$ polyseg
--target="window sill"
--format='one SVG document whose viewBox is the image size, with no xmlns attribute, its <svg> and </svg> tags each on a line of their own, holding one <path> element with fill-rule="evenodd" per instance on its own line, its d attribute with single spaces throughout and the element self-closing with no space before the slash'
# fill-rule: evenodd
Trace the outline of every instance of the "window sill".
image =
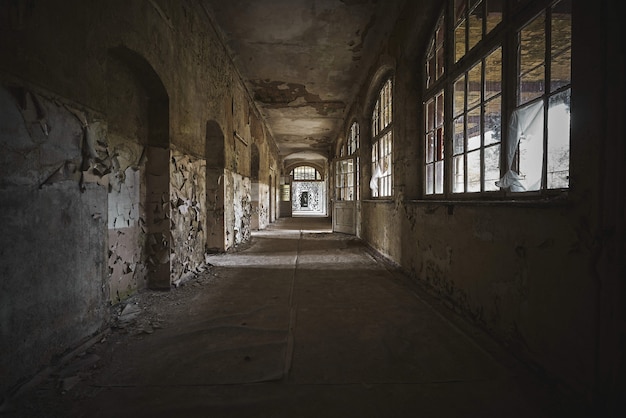
<svg viewBox="0 0 626 418">
<path fill-rule="evenodd" d="M 569 205 L 571 202 L 568 197 L 568 192 L 562 192 L 558 194 L 543 196 L 534 195 L 530 196 L 524 196 L 489 198 L 468 197 L 466 198 L 449 198 L 417 199 L 408 199 L 404 202 L 408 204 L 419 205 L 458 206 L 485 206 L 530 207 L 560 207 Z"/>
</svg>

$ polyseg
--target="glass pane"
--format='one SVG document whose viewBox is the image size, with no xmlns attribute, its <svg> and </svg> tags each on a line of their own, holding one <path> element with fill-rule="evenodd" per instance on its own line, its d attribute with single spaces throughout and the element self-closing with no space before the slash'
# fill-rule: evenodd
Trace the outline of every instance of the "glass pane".
<svg viewBox="0 0 626 418">
<path fill-rule="evenodd" d="M 482 20 L 483 13 L 483 9 L 482 5 L 480 5 L 470 12 L 468 19 L 469 28 L 468 41 L 468 47 L 470 51 L 476 44 L 482 40 L 483 30 L 483 18 Z"/>
<path fill-rule="evenodd" d="M 477 104 L 481 102 L 482 80 L 482 62 L 474 66 L 468 73 L 468 82 L 467 105 L 468 108 L 472 107 Z"/>
<path fill-rule="evenodd" d="M 536 68 L 544 65 L 545 61 L 545 12 L 527 25 L 520 33 L 520 50 L 519 62 L 520 60 L 519 74 L 523 75 Z"/>
<path fill-rule="evenodd" d="M 355 173 L 356 179 L 356 183 L 355 187 L 356 189 L 356 193 L 355 197 L 358 201 L 360 198 L 360 159 L 358 156 L 356 159 L 356 175 Z"/>
<path fill-rule="evenodd" d="M 453 193 L 464 193 L 464 157 L 465 156 L 461 155 L 454 157 L 453 162 L 453 174 L 454 178 L 453 185 Z"/>
<path fill-rule="evenodd" d="M 467 154 L 467 183 L 467 192 L 480 192 L 481 181 L 480 170 L 480 150 L 476 150 Z"/>
<path fill-rule="evenodd" d="M 499 96 L 485 104 L 484 125 L 484 144 L 485 146 L 500 142 L 501 140 L 501 119 L 502 115 L 501 106 L 501 98 Z"/>
<path fill-rule="evenodd" d="M 551 75 L 551 91 L 554 91 L 558 89 L 571 83 L 571 50 L 567 50 L 561 54 L 552 58 Z"/>
<path fill-rule="evenodd" d="M 434 156 L 435 144 L 434 135 L 435 134 L 431 133 L 426 136 L 426 162 L 431 164 L 434 160 Z"/>
<path fill-rule="evenodd" d="M 437 161 L 435 164 L 435 193 L 438 194 L 442 194 L 443 192 L 444 174 L 444 166 L 443 161 Z"/>
<path fill-rule="evenodd" d="M 467 0 L 455 0 L 454 4 L 455 20 L 454 18 L 455 23 L 457 23 L 461 20 L 465 18 L 465 13 L 467 9 Z"/>
<path fill-rule="evenodd" d="M 442 126 L 444 122 L 444 97 L 443 93 L 442 93 L 437 96 L 436 101 L 436 116 L 435 121 L 436 127 Z"/>
<path fill-rule="evenodd" d="M 567 85 L 571 83 L 571 40 L 572 36 L 571 29 L 571 0 L 565 0 L 558 3 L 554 6 L 552 11 L 551 34 L 551 58 L 551 91 Z"/>
<path fill-rule="evenodd" d="M 468 139 L 467 144 L 467 149 L 471 150 L 479 148 L 481 145 L 481 126 L 480 119 L 481 121 L 480 106 L 468 112 L 467 118 L 467 135 Z"/>
<path fill-rule="evenodd" d="M 541 96 L 545 90 L 545 68 L 543 64 L 535 69 L 527 73 L 520 78 L 519 95 L 519 100 L 518 104 L 521 105 L 528 102 L 533 99 Z"/>
<path fill-rule="evenodd" d="M 495 191 L 500 189 L 494 183 L 499 180 L 500 176 L 500 145 L 488 147 L 484 149 L 484 168 L 485 166 L 484 189 L 486 191 Z"/>
<path fill-rule="evenodd" d="M 444 48 L 439 48 L 437 51 L 437 70 L 436 79 L 438 79 L 443 75 L 445 68 L 445 59 Z"/>
<path fill-rule="evenodd" d="M 569 185 L 569 159 L 570 137 L 570 95 L 571 91 L 568 90 L 550 98 L 548 114 L 548 145 L 547 172 L 548 188 L 567 188 Z"/>
<path fill-rule="evenodd" d="M 455 156 L 464 152 L 464 141 L 465 137 L 464 132 L 464 123 L 465 119 L 464 116 L 460 116 L 460 117 L 454 120 L 454 125 L 453 148 L 453 152 Z"/>
<path fill-rule="evenodd" d="M 435 57 L 433 56 L 434 57 L 429 57 L 427 64 L 427 74 L 426 87 L 430 87 L 435 80 L 435 76 L 436 72 L 435 67 Z"/>
<path fill-rule="evenodd" d="M 444 19 L 443 14 L 438 21 L 435 35 L 436 45 L 438 47 L 442 46 L 444 42 L 445 32 L 445 30 Z"/>
<path fill-rule="evenodd" d="M 458 62 L 466 53 L 466 21 L 462 21 L 459 25 L 455 30 L 455 62 Z"/>
<path fill-rule="evenodd" d="M 435 159 L 438 161 L 443 160 L 444 156 L 444 145 L 443 128 L 439 128 L 436 132 L 436 140 L 435 138 L 436 152 Z"/>
<path fill-rule="evenodd" d="M 379 101 L 377 101 L 374 108 L 372 115 L 372 134 L 374 135 L 378 134 L 379 130 L 379 109 L 380 105 Z"/>
<path fill-rule="evenodd" d="M 433 194 L 434 190 L 433 188 L 434 182 L 434 165 L 429 163 L 426 167 L 426 175 L 425 184 L 426 194 Z"/>
<path fill-rule="evenodd" d="M 488 33 L 499 24 L 502 20 L 504 5 L 504 0 L 487 0 L 486 6 L 487 10 L 486 27 L 486 33 Z"/>
<path fill-rule="evenodd" d="M 465 96 L 465 75 L 461 76 L 454 84 L 454 101 L 453 105 L 454 107 L 453 112 L 453 116 L 457 116 L 464 112 Z"/>
<path fill-rule="evenodd" d="M 435 111 L 434 104 L 435 106 L 434 100 L 431 100 L 427 102 L 426 107 L 426 132 L 430 132 L 434 130 L 434 121 Z"/>
<path fill-rule="evenodd" d="M 485 75 L 484 90 L 485 100 L 489 99 L 489 98 L 499 94 L 502 92 L 502 52 L 501 48 L 499 48 L 493 52 L 485 59 Z"/>
<path fill-rule="evenodd" d="M 519 110 L 519 120 L 518 125 L 524 129 L 519 133 L 518 158 L 519 174 L 521 182 L 525 189 L 529 191 L 539 190 L 541 186 L 541 182 L 543 162 L 544 114 L 542 102 L 531 105 Z"/>
</svg>

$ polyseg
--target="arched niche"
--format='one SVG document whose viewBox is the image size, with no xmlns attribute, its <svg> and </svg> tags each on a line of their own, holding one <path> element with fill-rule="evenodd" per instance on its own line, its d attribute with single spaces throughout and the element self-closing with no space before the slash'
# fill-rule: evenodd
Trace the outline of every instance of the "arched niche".
<svg viewBox="0 0 626 418">
<path fill-rule="evenodd" d="M 110 177 L 109 206 L 110 283 L 112 300 L 121 300 L 139 288 L 170 289 L 170 257 L 171 245 L 169 191 L 170 175 L 169 96 L 163 82 L 150 63 L 138 53 L 124 46 L 119 46 L 108 50 L 106 76 L 107 98 L 106 116 L 109 129 L 109 152 L 112 157 L 114 170 Z"/>
<path fill-rule="evenodd" d="M 208 252 L 220 252 L 225 250 L 225 228 L 224 211 L 225 191 L 224 186 L 225 182 L 224 178 L 225 170 L 225 139 L 223 131 L 218 122 L 214 120 L 209 120 L 206 124 L 205 152 L 206 158 L 206 196 L 207 200 L 206 205 L 207 210 L 206 243 Z"/>
</svg>

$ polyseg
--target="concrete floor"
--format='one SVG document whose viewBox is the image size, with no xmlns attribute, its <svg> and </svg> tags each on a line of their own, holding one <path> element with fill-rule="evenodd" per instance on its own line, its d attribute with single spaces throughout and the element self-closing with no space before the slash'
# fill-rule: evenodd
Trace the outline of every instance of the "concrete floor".
<svg viewBox="0 0 626 418">
<path fill-rule="evenodd" d="M 249 246 L 232 253 L 210 256 L 210 271 L 172 292 L 142 292 L 130 301 L 127 311 L 128 321 L 120 321 L 108 335 L 57 370 L 41 384 L 10 403 L 4 413 L 10 417 L 430 417 L 538 417 L 585 416 L 580 408 L 508 355 L 479 330 L 466 323 L 422 289 L 371 255 L 360 241 L 350 236 L 331 233 L 328 218 L 283 218 L 266 230 L 255 233 Z"/>
</svg>

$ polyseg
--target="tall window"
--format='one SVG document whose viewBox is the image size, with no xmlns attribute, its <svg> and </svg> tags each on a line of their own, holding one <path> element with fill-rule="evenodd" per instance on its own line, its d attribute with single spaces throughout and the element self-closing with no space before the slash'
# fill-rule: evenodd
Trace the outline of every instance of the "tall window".
<svg viewBox="0 0 626 418">
<path fill-rule="evenodd" d="M 492 194 L 497 195 L 530 191 L 541 192 L 569 187 L 569 157 L 571 74 L 571 0 L 546 0 L 533 3 L 536 12 L 531 20 L 521 21 L 519 14 L 528 12 L 528 8 L 521 9 L 517 3 L 500 0 L 448 0 L 450 16 L 442 15 L 434 28 L 425 58 L 425 79 L 426 95 L 424 103 L 425 124 L 424 193 L 430 195 Z M 515 63 L 514 71 L 504 71 L 503 62 Z M 448 48 L 444 39 L 454 40 L 453 47 Z M 448 29 L 444 24 L 447 18 L 452 23 Z M 449 29 L 448 37 L 441 34 Z"/>
<path fill-rule="evenodd" d="M 370 183 L 370 188 L 372 192 L 372 197 L 389 197 L 393 195 L 393 146 L 392 117 L 392 80 L 388 79 L 381 89 L 372 114 L 372 175 Z"/>
<path fill-rule="evenodd" d="M 500 177 L 500 159 L 502 100 L 502 48 L 497 48 L 460 76 L 454 83 L 453 114 L 453 140 L 452 159 L 453 193 L 492 191 L 499 190 L 495 183 Z"/>
<path fill-rule="evenodd" d="M 518 48 L 518 67 L 516 85 L 517 106 L 512 113 L 509 129 L 509 140 L 506 151 L 506 172 L 502 180 L 498 184 L 502 187 L 508 187 L 512 192 L 534 191 L 548 189 L 560 189 L 569 187 L 570 98 L 571 94 L 571 0 L 563 0 L 546 9 L 538 16 L 523 27 L 517 34 Z"/>
<path fill-rule="evenodd" d="M 359 168 L 360 164 L 359 150 L 360 146 L 360 130 L 358 122 L 353 122 L 350 129 L 348 136 L 340 151 L 340 156 L 345 158 L 338 159 L 335 163 L 335 177 L 336 199 L 348 201 L 355 200 L 359 200 L 360 196 L 360 186 L 359 182 L 360 172 Z"/>
</svg>

